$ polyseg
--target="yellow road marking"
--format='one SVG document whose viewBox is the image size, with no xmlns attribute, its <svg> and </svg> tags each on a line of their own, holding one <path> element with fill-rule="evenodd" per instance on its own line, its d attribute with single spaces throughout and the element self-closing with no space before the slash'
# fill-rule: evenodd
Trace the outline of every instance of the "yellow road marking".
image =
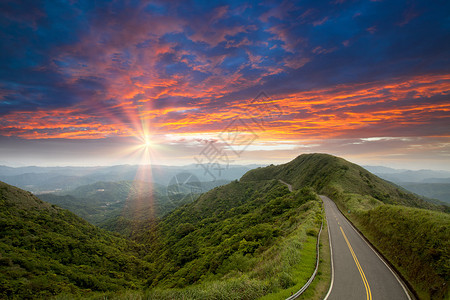
<svg viewBox="0 0 450 300">
<path fill-rule="evenodd" d="M 370 287 L 365 275 L 359 262 L 352 248 L 350 243 L 347 238 L 341 226 L 340 229 L 347 244 L 350 251 L 352 255 L 356 265 L 359 271 L 366 290 L 366 294 L 367 300 L 372 300 L 372 297 Z"/>
</svg>

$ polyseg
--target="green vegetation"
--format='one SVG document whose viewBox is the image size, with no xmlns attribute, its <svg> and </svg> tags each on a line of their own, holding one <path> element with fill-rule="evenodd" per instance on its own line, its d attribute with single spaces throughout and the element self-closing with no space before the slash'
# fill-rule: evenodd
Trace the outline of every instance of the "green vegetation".
<svg viewBox="0 0 450 300">
<path fill-rule="evenodd" d="M 288 289 L 289 293 L 305 283 L 314 269 L 315 258 L 314 247 L 322 216 L 321 203 L 312 190 L 307 188 L 291 193 L 286 186 L 275 180 L 247 183 L 234 182 L 228 185 L 216 188 L 201 196 L 198 200 L 184 206 L 169 214 L 160 221 L 141 223 L 140 230 L 132 233 L 134 241 L 130 241 L 97 228 L 69 212 L 44 202 L 29 193 L 1 183 L 1 219 L 0 254 L 1 284 L 0 297 L 22 298 L 59 296 L 60 298 L 117 296 L 158 299 L 188 298 L 192 299 L 221 298 L 226 295 L 226 299 L 254 299 L 270 293 L 278 293 Z"/>
<path fill-rule="evenodd" d="M 253 169 L 242 177 L 241 182 L 248 182 L 270 178 L 277 178 L 292 184 L 294 188 L 311 187 L 318 193 L 328 195 L 369 239 L 375 247 L 379 249 L 409 282 L 423 299 L 442 299 L 448 296 L 448 285 L 449 279 L 450 267 L 449 263 L 450 249 L 448 242 L 450 238 L 449 226 L 450 206 L 435 204 L 407 191 L 372 174 L 361 167 L 340 158 L 324 154 L 305 154 L 284 165 Z"/>
<path fill-rule="evenodd" d="M 365 211 L 357 215 L 357 224 L 368 236 L 371 241 L 377 241 L 376 245 L 383 254 L 392 259 L 397 269 L 401 270 L 414 285 L 422 299 L 445 299 L 448 281 L 450 283 L 450 214 L 421 209 L 387 205 L 383 205 L 371 210 Z"/>
<path fill-rule="evenodd" d="M 67 293 L 83 295 L 92 291 L 117 291 L 125 288 L 134 289 L 141 287 L 144 283 L 143 279 L 146 273 L 150 271 L 150 264 L 138 258 L 143 248 L 139 245 L 97 228 L 68 211 L 41 201 L 30 193 L 0 182 L 0 298 L 15 298 L 20 299 L 45 298 L 62 293 Z"/>
<path fill-rule="evenodd" d="M 152 184 L 136 181 L 123 181 L 119 182 L 99 182 L 92 184 L 79 187 L 62 195 L 54 194 L 42 194 L 38 196 L 40 199 L 67 209 L 91 223 L 107 230 L 120 233 L 128 237 L 133 230 L 140 227 L 142 222 L 147 222 L 148 219 L 154 219 L 162 216 L 182 205 L 192 201 L 195 197 L 185 197 L 185 195 L 177 195 L 169 199 L 166 194 L 166 188 L 157 184 Z"/>
<path fill-rule="evenodd" d="M 331 257 L 329 239 L 327 224 L 324 219 L 323 230 L 320 237 L 320 243 L 319 247 L 320 257 L 318 271 L 315 278 L 309 287 L 297 299 L 302 300 L 322 300 L 327 293 L 331 282 Z"/>
<path fill-rule="evenodd" d="M 316 193 L 328 195 L 414 287 L 422 298 L 440 299 L 448 297 L 450 236 L 449 206 L 430 203 L 342 159 L 324 154 L 300 155 L 288 164 L 256 169 L 248 172 L 241 179 L 208 191 L 192 202 L 181 199 L 171 199 L 177 208 L 165 206 L 164 195 L 157 188 L 151 189 L 144 184 L 123 182 L 113 185 L 102 183 L 81 188 L 66 197 L 52 199 L 90 217 L 101 219 L 104 227 L 128 234 L 129 239 L 98 228 L 67 211 L 41 201 L 25 191 L 0 183 L 0 298 L 47 298 L 57 294 L 59 299 L 84 298 L 137 299 L 277 299 L 286 297 L 300 288 L 312 273 L 315 263 L 315 244 L 323 216 L 321 202 Z M 326 292 L 330 276 L 328 268 L 321 265 L 316 279 L 302 299 L 320 299 Z M 321 241 L 322 261 L 327 262 L 329 247 Z M 280 179 L 293 185 L 295 192 L 290 192 Z M 163 206 L 172 211 L 162 215 Z M 104 209 L 111 209 L 106 215 Z M 111 217 L 105 222 L 105 216 Z"/>
<path fill-rule="evenodd" d="M 159 289 L 182 288 L 193 284 L 209 286 L 211 282 L 221 281 L 225 278 L 239 278 L 243 276 L 257 282 L 263 287 L 264 293 L 273 292 L 291 287 L 307 280 L 314 269 L 314 250 L 311 259 L 308 255 L 302 256 L 303 251 L 309 251 L 310 246 L 314 247 L 314 238 L 309 238 L 316 236 L 322 218 L 320 202 L 315 194 L 308 188 L 290 194 L 287 187 L 276 180 L 265 181 L 241 183 L 236 181 L 222 187 L 216 188 L 202 195 L 198 200 L 179 209 L 170 214 L 159 224 L 136 237 L 137 240 L 151 246 L 146 259 L 154 264 L 154 271 L 148 274 L 148 285 Z M 311 266 L 298 271 L 299 263 Z"/>
<path fill-rule="evenodd" d="M 187 203 L 191 202 L 199 196 L 198 194 L 190 194 L 191 190 L 184 191 L 186 194 L 181 193 L 167 197 L 166 187 L 158 184 L 149 184 L 144 182 L 134 181 L 120 181 L 118 182 L 98 182 L 91 184 L 82 186 L 70 191 L 53 194 L 43 194 L 37 195 L 40 199 L 67 209 L 91 223 L 107 230 L 120 233 L 126 236 L 130 236 L 133 230 L 140 228 L 141 224 L 146 222 L 150 219 L 160 218 L 180 206 Z M 224 180 L 218 180 L 214 182 L 199 182 L 197 186 L 201 186 L 203 191 L 206 191 L 229 182 Z"/>
</svg>

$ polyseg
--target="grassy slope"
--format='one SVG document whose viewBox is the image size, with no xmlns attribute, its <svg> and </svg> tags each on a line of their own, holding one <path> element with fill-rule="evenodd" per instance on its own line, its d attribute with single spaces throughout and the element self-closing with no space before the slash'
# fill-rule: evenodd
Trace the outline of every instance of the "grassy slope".
<svg viewBox="0 0 450 300">
<path fill-rule="evenodd" d="M 450 240 L 450 233 L 442 227 L 449 222 L 450 215 L 439 211 L 449 211 L 449 207 L 430 203 L 399 187 L 381 179 L 362 168 L 343 159 L 325 154 L 305 154 L 284 165 L 261 168 L 250 171 L 242 177 L 242 182 L 269 178 L 278 178 L 290 183 L 296 188 L 311 186 L 319 193 L 323 193 L 333 199 L 349 218 L 354 221 L 363 232 L 371 241 L 401 272 L 422 298 L 427 299 L 431 297 L 441 299 L 448 296 L 448 286 L 442 282 L 449 282 L 450 267 L 448 263 L 450 248 L 445 241 Z"/>
<path fill-rule="evenodd" d="M 169 299 L 187 297 L 195 299 L 216 298 L 227 294 L 227 299 L 253 299 L 268 293 L 289 289 L 288 293 L 307 281 L 314 267 L 314 252 L 315 242 L 321 218 L 321 206 L 317 196 L 307 188 L 292 194 L 288 191 L 287 187 L 276 180 L 240 183 L 236 181 L 225 186 L 214 189 L 203 195 L 196 201 L 169 214 L 157 228 L 135 238 L 151 245 L 148 260 L 154 262 L 155 271 L 149 274 L 149 285 L 153 287 L 151 296 L 156 299 Z M 312 255 L 303 255 L 312 248 Z"/>
<path fill-rule="evenodd" d="M 372 242 L 376 241 L 376 245 L 383 254 L 394 262 L 396 268 L 400 270 L 416 288 L 420 298 L 427 299 L 448 299 L 448 282 L 450 282 L 450 215 L 445 213 L 421 209 L 387 205 L 383 205 L 371 210 L 361 212 L 353 218 L 357 225 L 368 237 Z"/>
<path fill-rule="evenodd" d="M 137 257 L 142 248 L 134 242 L 129 241 L 97 228 L 68 211 L 46 203 L 37 198 L 30 193 L 0 182 L 0 298 L 11 298 L 24 299 L 41 297 L 46 298 L 60 293 L 85 294 L 91 291 L 118 291 L 124 289 L 137 288 L 143 284 L 142 278 L 149 270 L 150 265 Z"/>
<path fill-rule="evenodd" d="M 323 230 L 320 238 L 319 253 L 320 257 L 318 271 L 315 278 L 311 284 L 305 292 L 296 299 L 303 300 L 322 300 L 326 295 L 328 291 L 331 281 L 331 260 L 329 238 L 327 225 L 326 220 L 323 225 Z"/>
<path fill-rule="evenodd" d="M 246 173 L 241 180 L 246 181 L 274 178 L 281 179 L 293 185 L 294 190 L 308 185 L 313 188 L 319 193 L 331 194 L 339 192 L 351 194 L 367 195 L 386 204 L 399 204 L 408 206 L 435 209 L 443 209 L 425 201 L 411 193 L 374 175 L 358 165 L 349 162 L 341 158 L 325 154 L 306 154 L 299 156 L 291 162 L 281 165 L 255 169 Z"/>
</svg>

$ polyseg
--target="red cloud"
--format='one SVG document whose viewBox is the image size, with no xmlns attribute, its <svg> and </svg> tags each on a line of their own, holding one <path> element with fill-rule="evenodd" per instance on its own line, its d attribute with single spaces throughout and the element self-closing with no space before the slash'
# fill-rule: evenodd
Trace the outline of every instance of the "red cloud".
<svg viewBox="0 0 450 300">
<path fill-rule="evenodd" d="M 87 102 L 70 109 L 14 112 L 4 116 L 0 123 L 0 134 L 8 136 L 17 136 L 27 139 L 58 138 L 75 139 L 95 139 L 113 136 L 141 136 L 144 131 L 157 131 L 161 133 L 197 134 L 214 132 L 218 133 L 236 118 L 241 118 L 264 140 L 330 138 L 343 136 L 352 137 L 376 136 L 388 130 L 391 136 L 396 136 L 396 130 L 401 131 L 403 136 L 405 128 L 409 128 L 412 135 L 421 135 L 448 136 L 448 127 L 435 128 L 432 134 L 425 130 L 421 133 L 421 128 L 427 128 L 441 120 L 448 123 L 450 103 L 444 100 L 436 100 L 432 97 L 448 97 L 450 90 L 450 75 L 436 75 L 402 79 L 392 82 L 377 82 L 364 84 L 346 85 L 325 89 L 274 96 L 265 108 L 275 105 L 280 106 L 284 114 L 276 118 L 266 120 L 263 129 L 253 122 L 259 118 L 249 111 L 258 111 L 259 104 L 251 103 L 250 99 L 238 99 L 229 102 L 230 106 L 213 106 L 212 102 L 221 97 L 225 90 L 217 92 L 210 89 L 191 90 L 186 84 L 180 86 L 173 81 L 161 82 L 151 82 L 147 85 L 138 85 L 132 89 L 125 90 L 124 100 L 103 108 L 98 103 L 95 110 Z M 196 105 L 184 105 L 180 103 L 160 108 L 154 107 L 151 102 L 162 95 L 185 96 L 200 99 Z M 156 86 L 165 88 L 159 93 L 151 98 L 140 101 L 129 100 L 132 96 L 146 88 L 152 89 Z M 110 93 L 119 96 L 120 90 L 111 89 Z M 232 77 L 223 87 L 240 78 Z M 144 124 L 151 124 L 151 129 L 145 128 Z"/>
</svg>

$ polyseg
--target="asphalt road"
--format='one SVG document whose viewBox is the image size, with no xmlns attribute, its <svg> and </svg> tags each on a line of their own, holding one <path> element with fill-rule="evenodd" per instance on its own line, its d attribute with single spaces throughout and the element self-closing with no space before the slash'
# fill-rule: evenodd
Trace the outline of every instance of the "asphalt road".
<svg viewBox="0 0 450 300">
<path fill-rule="evenodd" d="M 397 277 L 376 253 L 356 231 L 353 227 L 340 212 L 333 201 L 325 196 L 320 196 L 324 202 L 325 212 L 329 229 L 332 258 L 332 281 L 330 289 L 324 300 L 350 300 L 355 299 L 378 300 L 387 299 L 391 300 L 404 299 L 406 300 L 411 299 Z"/>
</svg>

